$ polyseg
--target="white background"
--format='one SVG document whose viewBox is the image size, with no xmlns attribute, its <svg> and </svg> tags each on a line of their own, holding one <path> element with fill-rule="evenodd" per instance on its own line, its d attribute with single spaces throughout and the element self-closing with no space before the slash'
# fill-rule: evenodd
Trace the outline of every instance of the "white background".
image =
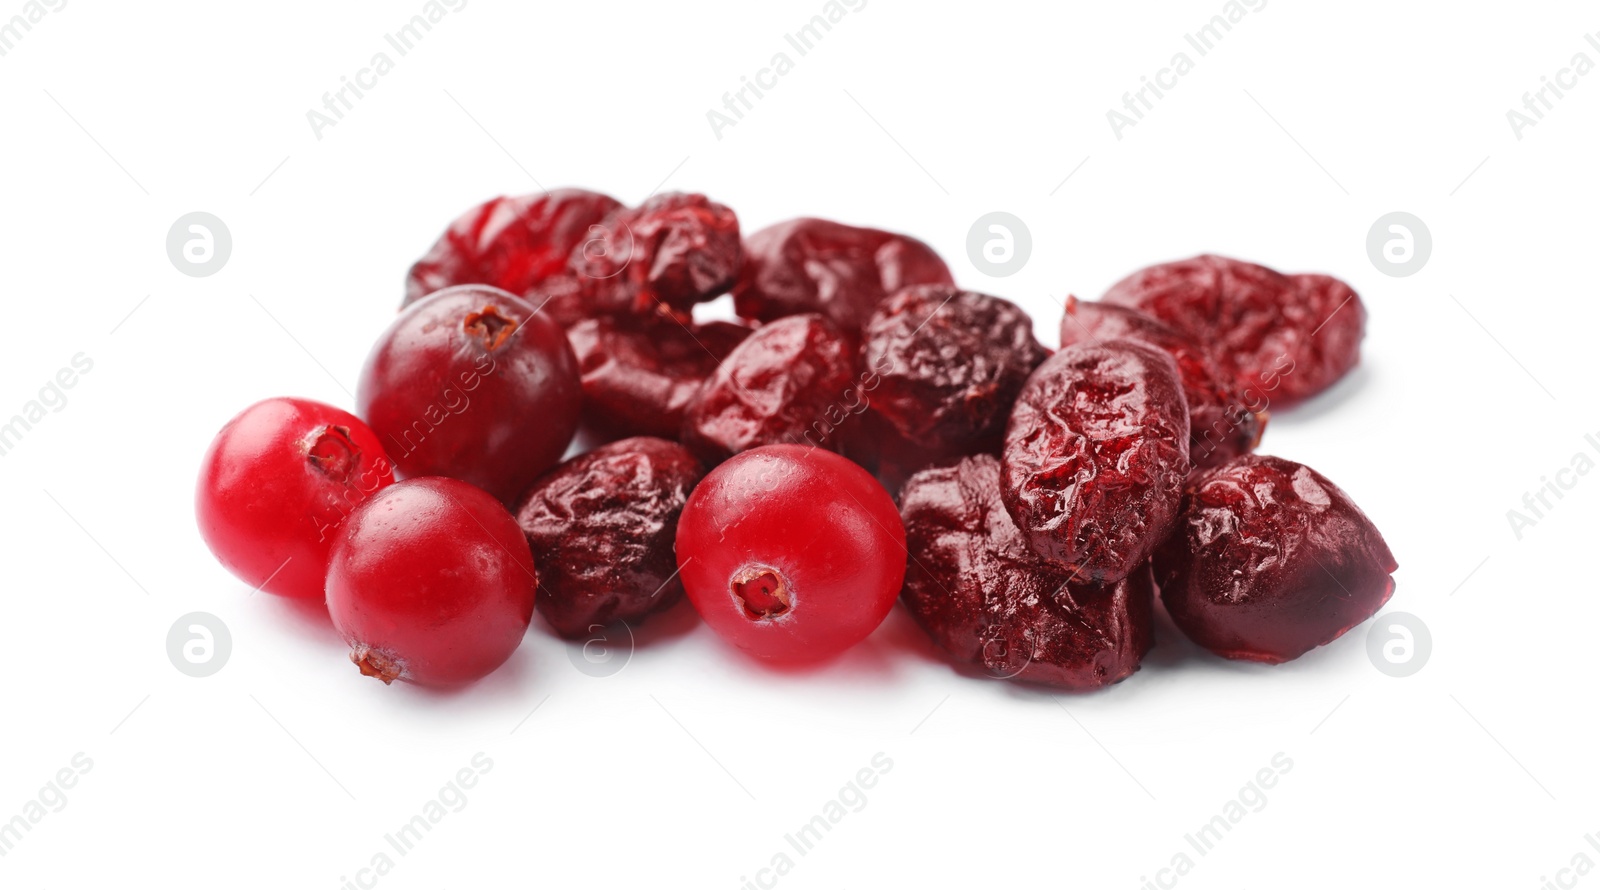
<svg viewBox="0 0 1600 890">
<path fill-rule="evenodd" d="M 1584 477 L 1519 540 L 1505 516 L 1600 433 L 1593 390 L 1600 73 L 1586 77 L 1519 141 L 1505 114 L 1583 50 L 1600 21 L 1585 4 L 1266 3 L 1201 59 L 1184 42 L 1223 2 L 917 4 L 875 0 L 849 13 L 802 59 L 783 40 L 824 7 L 820 0 L 755 3 L 470 4 L 448 15 L 319 141 L 305 117 L 423 3 L 71 3 L 48 14 L 0 59 L 0 135 L 1 417 L 18 411 L 79 352 L 94 366 L 0 463 L 6 606 L 0 621 L 0 821 L 17 814 L 80 751 L 94 766 L 0 861 L 4 887 L 107 886 L 145 875 L 166 887 L 341 887 L 479 751 L 494 767 L 377 886 L 741 886 L 784 851 L 795 865 L 775 886 L 1145 886 L 1181 851 L 1196 860 L 1177 887 L 1542 886 L 1582 852 L 1600 862 L 1594 762 L 1594 537 L 1600 482 Z M 776 674 L 730 653 L 684 608 L 648 623 L 626 668 L 601 679 L 575 669 L 570 648 L 537 625 L 507 667 L 463 694 L 439 695 L 359 678 L 324 616 L 251 591 L 213 563 L 192 523 L 193 482 L 200 455 L 224 420 L 260 397 L 295 394 L 347 406 L 368 344 L 393 316 L 406 267 L 458 212 L 493 195 L 580 184 L 634 203 L 662 184 L 726 201 L 750 230 L 801 213 L 915 233 L 940 249 L 963 284 L 1022 302 L 1052 345 L 1064 295 L 1094 296 L 1134 267 L 1209 250 L 1348 279 L 1371 312 L 1361 369 L 1320 400 L 1273 418 L 1262 450 L 1310 463 L 1346 489 L 1383 530 L 1401 565 L 1392 604 L 1432 630 L 1430 660 L 1411 678 L 1386 677 L 1368 660 L 1365 625 L 1328 647 L 1277 669 L 1206 657 L 1162 623 L 1158 647 L 1135 677 L 1099 695 L 1061 697 L 956 673 L 898 610 L 866 644 L 819 672 Z M 1364 248 L 1373 220 L 1395 209 L 1417 214 L 1433 231 L 1432 261 L 1410 279 L 1380 275 Z M 233 257 L 211 278 L 182 276 L 164 252 L 168 226 L 195 209 L 217 214 L 232 229 Z M 212 678 L 188 678 L 169 663 L 164 640 L 180 614 L 212 612 L 232 630 L 232 659 Z M 965 254 L 968 226 L 995 209 L 1026 221 L 1035 250 L 1020 274 L 987 278 Z M 805 857 L 784 842 L 881 751 L 894 766 Z M 1185 843 L 1281 751 L 1294 766 L 1207 856 Z M 1196 68 L 1118 141 L 1105 113 L 1182 50 Z M 715 137 L 705 113 L 786 49 L 795 66 L 736 126 Z"/>
</svg>

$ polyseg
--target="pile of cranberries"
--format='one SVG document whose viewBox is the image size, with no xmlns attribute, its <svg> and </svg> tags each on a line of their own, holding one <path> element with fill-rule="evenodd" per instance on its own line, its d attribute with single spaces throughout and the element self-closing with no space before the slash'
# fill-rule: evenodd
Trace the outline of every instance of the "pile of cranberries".
<svg viewBox="0 0 1600 890">
<path fill-rule="evenodd" d="M 1156 591 L 1175 624 L 1197 644 L 1227 658 L 1279 664 L 1329 642 L 1375 613 L 1391 596 L 1396 563 L 1380 534 L 1343 491 L 1308 466 L 1254 454 L 1269 414 L 1322 392 L 1357 364 L 1366 310 L 1344 283 L 1209 255 L 1146 268 L 1117 284 L 1099 302 L 1068 300 L 1055 353 L 1034 339 L 1032 319 L 1013 302 L 956 287 L 948 267 L 928 245 L 904 235 L 802 217 L 742 237 L 734 211 L 699 194 L 660 194 L 633 208 L 596 192 L 570 189 L 487 202 L 458 217 L 408 275 L 401 312 L 370 350 L 353 414 L 312 401 L 277 397 L 249 407 L 222 428 L 203 460 L 196 501 L 200 531 L 217 558 L 246 584 L 279 595 L 323 601 L 362 675 L 435 686 L 468 684 L 503 665 L 523 639 L 536 607 L 556 635 L 579 640 L 615 622 L 638 622 L 685 597 L 726 641 L 762 660 L 814 663 L 866 639 L 899 600 L 948 656 L 1001 677 L 1087 691 L 1128 677 L 1151 646 Z M 728 293 L 741 322 L 696 320 L 695 306 Z M 563 461 L 574 440 L 605 443 Z"/>
</svg>

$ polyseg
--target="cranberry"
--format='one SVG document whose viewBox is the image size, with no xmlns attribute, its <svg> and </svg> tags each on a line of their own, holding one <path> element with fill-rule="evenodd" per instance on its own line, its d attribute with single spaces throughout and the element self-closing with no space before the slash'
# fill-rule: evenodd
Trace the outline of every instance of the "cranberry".
<svg viewBox="0 0 1600 890">
<path fill-rule="evenodd" d="M 519 294 L 566 270 L 570 253 L 593 235 L 591 229 L 622 205 L 607 195 L 579 189 L 563 189 L 517 197 L 498 197 L 469 210 L 456 219 L 423 258 L 410 267 L 403 306 L 446 287 L 463 284 L 484 284 Z"/>
<path fill-rule="evenodd" d="M 1153 548 L 1171 531 L 1188 469 L 1188 413 L 1175 365 L 1170 355 L 1142 343 L 1124 340 L 1067 347 L 1044 362 L 1027 382 L 1013 410 L 1004 445 L 1001 492 L 1008 511 L 1034 550 L 1084 581 L 1110 582 L 1122 579 L 1148 559 Z"/>
<path fill-rule="evenodd" d="M 1227 658 L 1272 663 L 1286 662 L 1333 640 L 1376 613 L 1392 595 L 1397 562 L 1377 529 L 1343 491 L 1310 467 L 1276 457 L 1247 455 L 1206 473 L 1186 495 L 1176 532 L 1157 550 L 1155 565 L 1164 604 L 1179 628 L 1199 645 Z"/>
<path fill-rule="evenodd" d="M 376 435 L 355 416 L 332 406 L 304 399 L 274 398 L 253 404 L 227 423 L 213 440 L 202 461 L 195 502 L 199 531 L 212 552 L 231 573 L 253 587 L 289 597 L 321 599 L 334 532 L 357 505 L 394 480 L 393 471 Z"/>
<path fill-rule="evenodd" d="M 1267 420 L 1267 413 L 1247 407 L 1248 399 L 1215 364 L 1198 341 L 1141 312 L 1124 306 L 1100 302 L 1083 302 L 1069 296 L 1060 331 L 1061 346 L 1117 339 L 1136 339 L 1169 353 L 1176 363 L 1190 413 L 1190 458 L 1194 469 L 1217 466 L 1238 455 L 1252 451 L 1259 442 Z"/>
<path fill-rule="evenodd" d="M 953 284 L 953 278 L 943 260 L 927 245 L 908 236 L 813 218 L 797 218 L 765 228 L 747 237 L 745 244 L 746 264 L 733 291 L 736 310 L 740 316 L 765 321 L 802 313 L 820 312 L 850 334 L 860 330 L 885 295 L 915 284 Z"/>
<path fill-rule="evenodd" d="M 1036 556 L 1003 507 L 999 496 L 1000 464 L 993 456 L 979 455 L 952 465 L 924 470 L 911 478 L 901 493 L 901 508 L 911 555 L 902 600 L 914 618 L 944 650 L 960 662 L 973 664 L 998 677 L 1042 683 L 1078 691 L 1104 687 L 1132 674 L 1152 644 L 1153 599 L 1150 570 L 1143 564 L 1121 581 L 1104 587 L 1074 582 L 1069 574 Z"/>
<path fill-rule="evenodd" d="M 575 246 L 569 259 L 569 271 L 577 280 L 577 292 L 563 291 L 561 301 L 581 300 L 587 308 L 582 315 L 641 315 L 660 311 L 686 319 L 692 306 L 726 292 L 734 282 L 743 258 L 737 215 L 730 209 L 700 194 L 668 193 L 654 196 L 638 207 L 614 211 L 595 231 L 593 237 Z M 577 313 L 565 308 L 556 311 L 568 317 Z"/>
<path fill-rule="evenodd" d="M 840 427 L 867 408 L 856 372 L 856 345 L 820 314 L 787 317 L 760 328 L 736 347 L 702 386 L 687 408 L 681 440 L 710 464 L 718 462 L 733 454 L 758 446 L 784 442 L 810 444 L 838 451 L 842 445 Z"/>
<path fill-rule="evenodd" d="M 408 307 L 380 338 L 369 355 L 358 385 L 360 412 L 381 437 L 403 476 L 445 475 L 478 485 L 509 504 L 534 478 L 559 460 L 573 436 L 579 419 L 581 388 L 575 359 L 561 328 L 518 297 L 487 286 L 465 285 L 438 292 Z"/>
<path fill-rule="evenodd" d="M 586 426 L 610 437 L 645 435 L 676 439 L 681 431 L 687 406 L 701 385 L 729 353 L 750 334 L 750 328 L 727 322 L 682 325 L 671 319 L 645 325 L 630 325 L 608 318 L 582 319 L 567 330 L 578 362 L 584 394 L 584 418 Z"/>
<path fill-rule="evenodd" d="M 1269 398 L 1277 408 L 1289 407 L 1328 388 L 1357 364 L 1367 314 L 1358 296 L 1345 283 L 1323 275 L 1285 276 L 1264 267 L 1224 257 L 1208 255 L 1142 269 L 1112 287 L 1103 300 L 1138 308 L 1208 346 L 1218 365 L 1255 404 L 1264 405 Z"/>
<path fill-rule="evenodd" d="M 634 621 L 678 601 L 683 587 L 677 576 L 674 547 L 679 515 L 690 493 L 705 471 L 698 461 L 679 444 L 656 438 L 638 437 L 612 443 L 562 463 L 535 481 L 515 513 L 540 568 L 541 588 L 538 607 L 553 628 L 566 638 L 582 637 L 613 621 Z"/>
<path fill-rule="evenodd" d="M 906 563 L 905 534 L 892 500 L 865 470 L 832 452 L 806 446 L 775 445 L 742 452 L 711 472 L 692 493 L 680 517 L 675 553 L 688 596 L 709 626 L 727 641 L 757 657 L 788 662 L 818 660 L 837 655 L 867 637 L 887 616 L 901 587 Z"/>
<path fill-rule="evenodd" d="M 1003 299 L 958 289 L 951 285 L 921 285 L 903 289 L 880 304 L 863 330 L 862 360 L 868 369 L 870 411 L 888 422 L 903 439 L 943 453 L 962 454 L 977 443 L 1000 439 L 1015 398 L 1029 375 L 1049 354 L 1033 337 L 1031 320 L 1022 309 Z"/>
<path fill-rule="evenodd" d="M 334 545 L 327 578 L 327 607 L 337 629 L 351 648 L 350 657 L 363 675 L 433 686 L 460 685 L 483 677 L 505 662 L 518 646 L 532 618 L 537 581 L 528 545 L 512 517 L 498 501 L 482 490 L 454 479 L 428 477 L 396 483 L 356 509 Z"/>
</svg>

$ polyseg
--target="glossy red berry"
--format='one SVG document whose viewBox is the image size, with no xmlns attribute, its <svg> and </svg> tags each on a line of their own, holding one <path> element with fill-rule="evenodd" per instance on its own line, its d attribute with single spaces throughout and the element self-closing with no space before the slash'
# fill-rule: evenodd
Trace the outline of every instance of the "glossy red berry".
<svg viewBox="0 0 1600 890">
<path fill-rule="evenodd" d="M 334 533 L 358 505 L 394 480 L 393 470 L 376 435 L 356 417 L 340 409 L 314 401 L 276 397 L 257 403 L 237 415 L 218 433 L 203 458 L 196 494 L 196 515 L 201 535 L 218 560 L 244 583 L 278 595 L 321 600 Z"/>
<path fill-rule="evenodd" d="M 549 279 L 565 273 L 571 252 L 595 236 L 595 227 L 622 205 L 607 195 L 580 189 L 561 189 L 521 196 L 496 198 L 475 207 L 458 217 L 426 254 L 411 267 L 407 277 L 404 307 L 442 288 L 464 284 L 485 284 L 520 296 Z"/>
<path fill-rule="evenodd" d="M 1199 645 L 1227 658 L 1272 663 L 1285 662 L 1332 641 L 1371 616 L 1388 601 L 1394 589 L 1395 559 L 1376 527 L 1343 491 L 1310 467 L 1275 457 L 1248 454 L 1203 475 L 1185 496 L 1176 532 L 1156 551 L 1155 567 L 1163 602 L 1179 628 Z"/>
<path fill-rule="evenodd" d="M 863 469 L 839 455 L 809 446 L 775 445 L 742 452 L 708 474 L 690 496 L 679 521 L 675 552 L 686 592 L 705 621 L 727 641 L 757 657 L 785 662 L 822 660 L 837 655 L 864 639 L 885 619 L 900 591 L 906 563 L 905 533 L 895 506 L 881 486 Z"/>
<path fill-rule="evenodd" d="M 351 658 L 363 675 L 433 686 L 454 686 L 482 678 L 506 661 L 518 646 L 531 620 L 537 584 L 533 559 L 520 529 L 505 507 L 481 489 L 453 479 L 430 477 L 395 483 L 353 513 L 334 548 L 327 578 L 327 605 L 336 628 L 351 647 Z"/>
<path fill-rule="evenodd" d="M 536 476 L 560 460 L 576 429 L 582 402 L 576 361 L 562 329 L 521 299 L 491 287 L 467 285 L 440 291 L 408 307 L 380 338 L 367 358 L 358 387 L 359 411 L 380 437 L 403 477 L 439 475 L 470 481 L 509 504 Z"/>
</svg>

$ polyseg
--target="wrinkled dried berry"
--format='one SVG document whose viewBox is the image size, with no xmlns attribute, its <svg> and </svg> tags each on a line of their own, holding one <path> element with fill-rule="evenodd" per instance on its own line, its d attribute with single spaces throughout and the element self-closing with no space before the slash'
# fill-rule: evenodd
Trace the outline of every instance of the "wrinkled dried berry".
<svg viewBox="0 0 1600 890">
<path fill-rule="evenodd" d="M 1367 314 L 1357 294 L 1342 282 L 1324 275 L 1283 275 L 1264 267 L 1224 257 L 1206 255 L 1142 269 L 1113 286 L 1102 299 L 1137 308 L 1206 345 L 1218 366 L 1232 377 L 1236 386 L 1260 411 L 1269 400 L 1273 408 L 1287 408 L 1328 388 L 1357 364 Z"/>
<path fill-rule="evenodd" d="M 567 330 L 578 362 L 583 384 L 585 425 L 608 437 L 644 435 L 675 439 L 680 435 L 687 406 L 704 381 L 730 352 L 752 332 L 747 327 L 727 322 L 682 325 L 672 319 L 645 325 L 628 325 L 610 318 L 584 319 Z"/>
<path fill-rule="evenodd" d="M 520 296 L 551 277 L 564 273 L 573 249 L 592 237 L 590 230 L 622 205 L 607 195 L 580 189 L 562 189 L 516 197 L 498 197 L 471 209 L 456 219 L 423 258 L 410 267 L 403 306 L 445 287 L 461 284 L 487 284 Z"/>
<path fill-rule="evenodd" d="M 539 570 L 540 593 L 536 605 L 552 627 L 566 638 L 583 637 L 614 621 L 636 621 L 679 600 L 684 590 L 677 576 L 674 546 L 678 519 L 689 494 L 705 472 L 697 459 L 677 443 L 650 437 L 636 437 L 608 444 L 558 465 L 534 482 L 516 510 L 517 521 L 528 541 Z"/>
<path fill-rule="evenodd" d="M 814 218 L 797 218 L 765 228 L 747 237 L 745 244 L 746 264 L 733 291 L 736 311 L 743 317 L 766 321 L 797 314 L 820 312 L 849 334 L 859 331 L 884 296 L 914 284 L 953 284 L 953 278 L 943 260 L 928 245 L 907 236 Z"/>
<path fill-rule="evenodd" d="M 908 610 L 937 643 L 959 661 L 977 665 L 993 675 L 1087 691 L 1117 682 L 1134 672 L 1151 645 L 1153 600 L 1149 567 L 1141 565 L 1125 579 L 1104 587 L 1072 582 L 1071 574 L 1042 560 L 1032 550 L 1003 507 L 999 495 L 1000 464 L 994 457 L 983 455 L 917 473 L 902 490 L 901 505 L 910 556 L 902 599 Z"/>
<path fill-rule="evenodd" d="M 1023 310 L 1006 300 L 945 285 L 919 285 L 899 291 L 880 304 L 863 330 L 862 361 L 868 372 L 870 411 L 887 421 L 906 440 L 952 455 L 967 453 L 964 449 L 1002 436 L 1011 407 L 1028 376 L 1049 354 L 1033 337 L 1031 320 Z"/>
<path fill-rule="evenodd" d="M 1224 657 L 1270 663 L 1286 662 L 1333 640 L 1376 613 L 1392 595 L 1397 562 L 1377 529 L 1343 491 L 1310 467 L 1276 457 L 1247 455 L 1206 473 L 1186 495 L 1176 532 L 1156 552 L 1155 566 L 1164 604 L 1180 629 L 1196 643 Z"/>
<path fill-rule="evenodd" d="M 1027 382 L 1016 403 L 1006 435 L 1002 463 L 1002 495 L 1008 511 L 1035 551 L 1086 581 L 1111 582 L 1128 576 L 1172 529 L 1188 469 L 1188 412 L 1175 364 L 1169 355 L 1143 343 L 1127 340 L 1067 347 L 1044 362 Z"/>
<path fill-rule="evenodd" d="M 1166 351 L 1176 363 L 1190 413 L 1190 460 L 1195 469 L 1220 465 L 1233 457 L 1252 451 L 1259 442 L 1267 420 L 1266 412 L 1253 410 L 1245 394 L 1236 390 L 1230 377 L 1219 370 L 1198 341 L 1130 307 L 1098 302 L 1083 302 L 1069 296 L 1061 326 L 1060 341 L 1063 347 L 1082 342 L 1100 342 L 1117 339 L 1134 339 Z"/>
<path fill-rule="evenodd" d="M 856 344 L 822 316 L 813 314 L 785 318 L 759 328 L 734 349 L 697 392 L 686 413 L 682 441 L 711 465 L 736 453 L 763 445 L 784 443 L 817 445 L 832 451 L 842 450 L 842 428 L 867 409 L 856 370 Z"/>
<path fill-rule="evenodd" d="M 646 315 L 660 311 L 686 318 L 694 305 L 728 291 L 740 271 L 743 256 L 737 216 L 731 209 L 700 194 L 668 193 L 654 196 L 638 207 L 617 210 L 596 229 L 594 236 L 575 247 L 569 259 L 569 271 L 577 281 L 577 296 L 563 292 L 560 302 L 579 300 L 587 306 L 586 315 Z"/>
</svg>

